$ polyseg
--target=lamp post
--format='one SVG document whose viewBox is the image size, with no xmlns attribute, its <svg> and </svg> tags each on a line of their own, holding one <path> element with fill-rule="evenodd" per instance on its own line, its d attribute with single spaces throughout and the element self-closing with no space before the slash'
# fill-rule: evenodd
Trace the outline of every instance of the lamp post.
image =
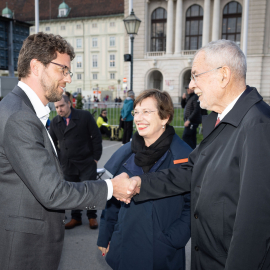
<svg viewBox="0 0 270 270">
<path fill-rule="evenodd" d="M 133 51 L 134 35 L 137 35 L 141 21 L 135 15 L 133 9 L 132 10 L 129 16 L 124 19 L 123 19 L 127 33 L 130 37 L 131 43 L 131 56 L 130 63 L 131 61 L 130 76 L 130 90 L 133 90 Z"/>
</svg>

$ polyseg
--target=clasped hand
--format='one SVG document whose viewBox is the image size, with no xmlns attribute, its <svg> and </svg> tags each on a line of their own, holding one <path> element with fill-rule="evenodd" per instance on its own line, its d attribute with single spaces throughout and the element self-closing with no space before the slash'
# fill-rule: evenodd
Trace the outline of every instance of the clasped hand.
<svg viewBox="0 0 270 270">
<path fill-rule="evenodd" d="M 121 174 L 112 179 L 111 179 L 113 186 L 113 196 L 118 200 L 122 201 L 126 203 L 130 203 L 132 197 L 140 192 L 141 181 L 140 177 L 136 176 L 131 178 L 129 178 L 128 174 L 124 173 L 121 173 Z"/>
</svg>

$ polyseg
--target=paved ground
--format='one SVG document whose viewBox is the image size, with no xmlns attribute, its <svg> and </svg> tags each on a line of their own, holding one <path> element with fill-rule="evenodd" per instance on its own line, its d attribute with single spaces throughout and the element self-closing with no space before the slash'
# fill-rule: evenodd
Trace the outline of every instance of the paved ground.
<svg viewBox="0 0 270 270">
<path fill-rule="evenodd" d="M 100 252 L 97 248 L 96 244 L 98 235 L 98 230 L 91 230 L 89 227 L 88 220 L 86 216 L 86 211 L 83 211 L 83 225 L 70 230 L 65 231 L 65 238 L 63 251 L 59 268 L 58 270 L 107 270 L 111 269 L 106 263 Z M 103 141 L 103 152 L 102 157 L 98 164 L 98 168 L 102 168 L 107 161 L 116 150 L 121 146 L 121 142 L 109 141 Z M 190 241 L 186 247 L 186 260 L 187 270 L 191 269 L 190 268 Z M 70 219 L 70 211 L 66 211 L 67 221 L 71 220 Z M 100 217 L 101 211 L 98 211 L 98 222 Z M 103 179 L 106 179 L 106 175 L 104 175 Z"/>
</svg>

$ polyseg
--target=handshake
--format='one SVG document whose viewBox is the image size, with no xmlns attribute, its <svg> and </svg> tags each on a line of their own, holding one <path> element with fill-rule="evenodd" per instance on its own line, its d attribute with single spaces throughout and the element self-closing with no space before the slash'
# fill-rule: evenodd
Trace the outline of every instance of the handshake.
<svg viewBox="0 0 270 270">
<path fill-rule="evenodd" d="M 130 178 L 129 178 L 128 174 L 124 173 L 121 173 L 121 174 L 112 179 L 111 179 L 113 187 L 113 196 L 118 200 L 122 201 L 126 203 L 130 203 L 132 197 L 137 194 L 140 193 L 141 179 L 141 178 L 137 176 Z"/>
</svg>

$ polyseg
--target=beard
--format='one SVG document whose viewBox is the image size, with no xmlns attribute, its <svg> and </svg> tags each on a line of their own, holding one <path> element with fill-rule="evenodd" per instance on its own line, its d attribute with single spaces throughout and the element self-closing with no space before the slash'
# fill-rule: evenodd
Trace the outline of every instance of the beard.
<svg viewBox="0 0 270 270">
<path fill-rule="evenodd" d="M 45 95 L 46 99 L 50 102 L 56 102 L 61 100 L 62 98 L 62 93 L 59 92 L 58 86 L 55 86 L 55 85 L 51 78 L 48 76 L 46 71 L 44 70 L 43 74 L 42 72 L 42 78 L 41 76 L 40 82 L 42 86 L 45 93 Z"/>
</svg>

